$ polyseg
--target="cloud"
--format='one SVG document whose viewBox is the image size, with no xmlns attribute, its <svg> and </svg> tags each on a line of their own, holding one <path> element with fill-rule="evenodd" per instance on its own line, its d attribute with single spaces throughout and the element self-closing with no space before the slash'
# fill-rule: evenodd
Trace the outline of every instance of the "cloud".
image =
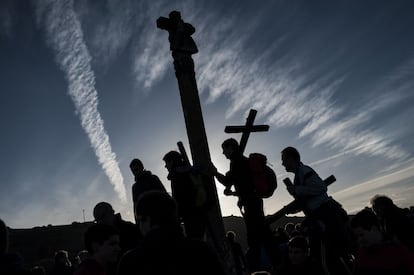
<svg viewBox="0 0 414 275">
<path fill-rule="evenodd" d="M 414 166 L 411 161 L 410 165 L 398 170 L 376 178 L 355 185 L 332 194 L 338 201 L 346 202 L 344 205 L 351 213 L 360 210 L 365 206 L 368 205 L 370 200 L 374 194 L 385 194 L 398 201 L 400 206 L 405 207 L 409 206 L 412 202 L 414 198 L 412 190 L 413 189 L 412 182 L 414 179 Z"/>
<path fill-rule="evenodd" d="M 260 24 L 254 21 L 241 32 L 231 32 L 232 29 L 240 28 L 240 22 L 235 18 L 244 16 L 235 16 L 231 18 L 226 18 L 221 25 L 221 18 L 208 17 L 209 22 L 203 22 L 202 27 L 207 33 L 201 36 L 200 44 L 208 44 L 198 58 L 198 83 L 202 93 L 208 93 L 209 103 L 217 102 L 221 98 L 228 99 L 229 104 L 226 114 L 228 118 L 252 108 L 259 109 L 258 115 L 267 120 L 273 128 L 298 127 L 298 139 L 310 138 L 313 146 L 324 146 L 337 151 L 357 155 L 377 156 L 392 160 L 404 161 L 411 155 L 395 142 L 400 138 L 396 132 L 391 135 L 383 125 L 373 124 L 381 114 L 403 102 L 407 95 L 407 89 L 394 90 L 395 85 L 385 83 L 381 80 L 382 89 L 375 85 L 366 93 L 373 95 L 360 101 L 347 103 L 343 100 L 338 100 L 339 94 L 351 80 L 349 76 L 351 72 L 348 65 L 341 67 L 340 55 L 327 55 L 323 61 L 307 55 L 318 50 L 310 47 L 317 47 L 318 43 L 311 43 L 309 47 L 290 47 L 292 36 L 285 31 L 273 32 L 274 41 L 263 51 L 254 51 L 251 46 L 258 37 Z M 210 25 L 216 21 L 214 31 L 203 26 Z M 407 68 L 412 68 L 411 62 L 400 72 L 407 74 Z M 298 43 L 305 46 L 308 40 Z M 318 40 L 317 36 L 311 39 Z"/>
<path fill-rule="evenodd" d="M 84 1 L 77 1 L 74 7 L 83 28 L 85 40 L 93 58 L 93 62 L 100 68 L 108 68 L 121 54 L 125 52 L 144 22 L 145 14 L 142 12 L 146 10 L 144 2 L 129 0 L 103 0 L 98 2 Z"/>
<path fill-rule="evenodd" d="M 172 59 L 170 55 L 169 47 L 164 33 L 161 33 L 161 30 L 156 30 L 154 25 L 154 30 L 145 30 L 144 35 L 145 39 L 142 40 L 140 46 L 137 45 L 134 50 L 135 52 L 135 58 L 133 62 L 133 67 L 132 69 L 136 79 L 137 83 L 143 84 L 144 88 L 150 88 L 155 82 L 163 77 L 168 67 L 172 63 Z"/>
<path fill-rule="evenodd" d="M 126 192 L 122 176 L 117 162 L 115 153 L 112 151 L 108 136 L 104 128 L 104 123 L 98 110 L 98 95 L 95 86 L 95 78 L 94 73 L 91 68 L 91 57 L 85 44 L 81 27 L 73 8 L 73 1 L 68 0 L 60 1 L 37 1 L 36 9 L 38 21 L 45 29 L 48 42 L 55 52 L 56 61 L 64 72 L 69 85 L 68 92 L 74 102 L 76 110 L 81 120 L 81 124 L 89 138 L 98 160 L 122 202 L 126 202 Z"/>
<path fill-rule="evenodd" d="M 99 2 L 99 6 L 92 2 L 86 1 L 78 1 L 75 7 L 83 26 L 85 30 L 86 41 L 91 51 L 94 63 L 98 64 L 100 68 L 107 68 L 122 54 L 126 54 L 130 56 L 132 73 L 136 83 L 137 88 L 142 88 L 146 92 L 165 75 L 166 70 L 171 66 L 172 61 L 166 32 L 156 29 L 156 19 L 160 16 L 168 16 L 168 12 L 173 9 L 172 4 L 168 1 L 153 1 L 115 0 L 104 0 Z"/>
</svg>

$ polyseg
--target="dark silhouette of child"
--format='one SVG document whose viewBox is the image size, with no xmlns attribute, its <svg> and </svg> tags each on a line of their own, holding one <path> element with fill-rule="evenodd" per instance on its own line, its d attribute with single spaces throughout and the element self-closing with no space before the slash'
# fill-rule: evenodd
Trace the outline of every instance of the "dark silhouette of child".
<svg viewBox="0 0 414 275">
<path fill-rule="evenodd" d="M 134 207 L 135 210 L 135 205 L 138 199 L 142 194 L 146 192 L 155 190 L 167 192 L 164 186 L 160 180 L 157 176 L 151 173 L 151 171 L 145 169 L 143 164 L 140 159 L 135 158 L 131 161 L 130 166 L 131 171 L 134 176 L 135 182 L 132 186 L 132 195 Z"/>
<path fill-rule="evenodd" d="M 186 238 L 183 233 L 179 223 L 177 208 L 175 200 L 169 195 L 163 192 L 152 191 L 143 195 L 138 201 L 136 211 L 139 222 L 140 229 L 144 238 L 136 248 L 126 253 L 121 259 L 118 271 L 118 275 L 165 275 L 169 274 L 186 275 L 191 275 L 195 274 L 202 275 L 224 275 L 223 269 L 216 254 L 212 251 L 206 243 L 200 240 Z"/>
<path fill-rule="evenodd" d="M 199 189 L 201 186 L 197 185 L 196 178 L 192 169 L 184 161 L 180 153 L 175 151 L 170 151 L 164 156 L 165 166 L 169 172 L 168 177 L 171 182 L 172 195 L 178 206 L 178 214 L 184 225 L 186 237 L 203 240 L 207 224 L 207 220 L 206 203 L 199 203 Z"/>
<path fill-rule="evenodd" d="M 392 274 L 409 275 L 414 274 L 414 254 L 404 245 L 389 238 L 381 232 L 379 222 L 375 214 L 371 210 L 364 209 L 356 214 L 351 221 L 351 227 L 358 240 L 359 248 L 355 256 L 355 275 L 367 275 L 374 274 L 379 275 Z"/>
<path fill-rule="evenodd" d="M 119 234 L 115 227 L 105 224 L 94 224 L 86 230 L 84 237 L 85 245 L 89 253 L 89 257 L 82 262 L 73 275 L 105 275 L 116 274 L 116 267 L 121 251 Z"/>
</svg>

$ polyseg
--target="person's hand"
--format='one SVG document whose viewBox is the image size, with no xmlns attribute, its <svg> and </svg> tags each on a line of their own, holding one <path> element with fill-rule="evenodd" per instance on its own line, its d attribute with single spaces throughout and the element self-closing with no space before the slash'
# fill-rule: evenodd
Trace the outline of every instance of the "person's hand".
<svg viewBox="0 0 414 275">
<path fill-rule="evenodd" d="M 213 163 L 210 163 L 210 164 L 207 171 L 206 171 L 209 175 L 214 177 L 215 176 L 216 176 L 218 172 L 216 167 L 215 167 Z"/>
<path fill-rule="evenodd" d="M 233 191 L 231 190 L 232 189 L 227 187 L 225 188 L 223 193 L 225 194 L 223 195 L 229 196 L 233 195 Z"/>
</svg>

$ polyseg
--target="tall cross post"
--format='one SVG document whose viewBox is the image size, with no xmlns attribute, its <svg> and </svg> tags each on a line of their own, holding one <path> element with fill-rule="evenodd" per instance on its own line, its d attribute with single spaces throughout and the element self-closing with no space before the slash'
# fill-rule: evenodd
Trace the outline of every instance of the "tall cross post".
<svg viewBox="0 0 414 275">
<path fill-rule="evenodd" d="M 253 125 L 257 112 L 257 110 L 251 109 L 248 116 L 246 120 L 246 124 L 243 126 L 226 126 L 225 129 L 225 133 L 242 133 L 242 135 L 241 139 L 239 143 L 239 148 L 242 154 L 246 148 L 247 142 L 251 132 L 259 132 L 268 131 L 269 129 L 269 125 Z"/>
<path fill-rule="evenodd" d="M 195 75 L 194 66 L 194 62 L 191 55 L 198 52 L 197 46 L 191 36 L 195 32 L 195 28 L 190 24 L 183 21 L 179 11 L 172 11 L 168 18 L 160 17 L 157 21 L 157 28 L 168 31 L 169 35 L 170 48 L 174 62 L 174 66 L 179 89 L 182 106 L 192 159 L 193 165 L 203 171 L 209 171 L 211 166 L 211 159 L 207 139 L 203 118 Z M 213 176 L 206 176 L 203 183 L 213 202 L 208 214 L 208 232 L 219 255 L 224 259 L 231 259 L 226 243 L 224 225 L 219 204 L 217 192 Z"/>
</svg>

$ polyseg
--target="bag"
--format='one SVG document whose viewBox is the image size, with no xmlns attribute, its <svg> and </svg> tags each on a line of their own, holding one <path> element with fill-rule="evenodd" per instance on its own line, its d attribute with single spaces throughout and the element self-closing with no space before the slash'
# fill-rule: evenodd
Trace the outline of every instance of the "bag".
<svg viewBox="0 0 414 275">
<path fill-rule="evenodd" d="M 262 198 L 268 198 L 272 196 L 277 187 L 277 179 L 275 174 L 273 170 L 267 164 L 267 159 L 265 155 L 258 153 L 253 153 L 249 155 L 249 165 L 255 190 L 257 195 Z"/>
</svg>

